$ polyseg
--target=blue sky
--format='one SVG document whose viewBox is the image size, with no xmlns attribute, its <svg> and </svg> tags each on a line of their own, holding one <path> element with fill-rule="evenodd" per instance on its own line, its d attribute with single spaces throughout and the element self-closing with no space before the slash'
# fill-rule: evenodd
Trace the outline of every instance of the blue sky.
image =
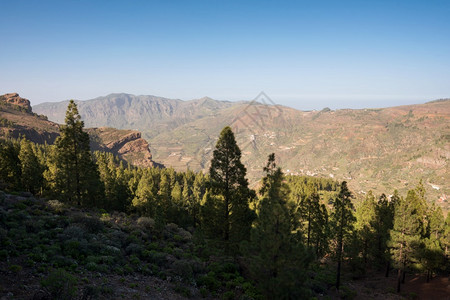
<svg viewBox="0 0 450 300">
<path fill-rule="evenodd" d="M 380 107 L 423 102 L 450 96 L 450 1 L 319 1 L 114 1 L 20 1 L 0 0 L 0 93 L 15 92 L 31 100 L 33 105 L 45 101 L 58 101 L 68 99 L 88 99 L 116 92 L 155 95 L 186 100 L 207 96 L 225 100 L 251 100 L 261 91 L 265 91 L 274 102 L 302 109 Z"/>
</svg>

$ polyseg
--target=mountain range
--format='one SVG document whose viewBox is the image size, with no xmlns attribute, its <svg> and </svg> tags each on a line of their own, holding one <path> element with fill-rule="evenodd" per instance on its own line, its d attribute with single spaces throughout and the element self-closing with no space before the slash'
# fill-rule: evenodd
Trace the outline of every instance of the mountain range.
<svg viewBox="0 0 450 300">
<path fill-rule="evenodd" d="M 450 99 L 444 99 L 423 104 L 373 109 L 345 109 L 333 110 L 326 108 L 319 111 L 302 111 L 284 106 L 253 102 L 234 102 L 213 100 L 209 97 L 188 101 L 151 96 L 138 96 L 127 94 L 111 94 L 86 101 L 76 101 L 81 115 L 88 127 L 106 126 L 130 130 L 139 130 L 150 144 L 154 160 L 177 169 L 207 170 L 218 135 L 224 126 L 232 126 L 242 153 L 242 161 L 247 166 L 250 182 L 255 184 L 261 176 L 263 167 L 269 154 L 275 152 L 279 166 L 288 174 L 300 174 L 330 177 L 340 180 L 347 180 L 351 188 L 359 195 L 363 195 L 369 190 L 390 194 L 396 189 L 402 192 L 414 187 L 422 178 L 430 200 L 438 200 L 443 207 L 447 207 L 450 193 Z M 68 101 L 38 104 L 32 108 L 36 113 L 45 115 L 54 122 L 63 123 Z"/>
</svg>

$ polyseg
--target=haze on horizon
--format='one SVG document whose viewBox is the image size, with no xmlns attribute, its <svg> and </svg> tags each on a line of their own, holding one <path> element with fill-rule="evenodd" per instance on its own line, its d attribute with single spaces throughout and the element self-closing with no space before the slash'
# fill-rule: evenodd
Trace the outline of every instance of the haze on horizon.
<svg viewBox="0 0 450 300">
<path fill-rule="evenodd" d="M 84 100 L 121 92 L 139 95 L 150 95 L 187 100 L 208 96 L 220 100 L 251 100 L 263 90 L 277 103 L 300 109 L 383 107 L 419 103 L 450 96 L 450 2 L 446 1 L 321 1 L 290 1 L 281 3 L 261 1 L 189 1 L 136 1 L 129 3 L 116 1 L 1 1 L 0 8 L 4 13 L 0 19 L 0 39 L 4 42 L 0 50 L 0 93 L 17 92 L 35 105 L 42 102 L 75 99 Z"/>
</svg>

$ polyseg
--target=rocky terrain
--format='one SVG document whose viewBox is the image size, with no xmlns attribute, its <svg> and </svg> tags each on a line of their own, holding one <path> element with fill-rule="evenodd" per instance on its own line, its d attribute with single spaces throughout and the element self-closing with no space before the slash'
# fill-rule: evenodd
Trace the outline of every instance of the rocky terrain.
<svg viewBox="0 0 450 300">
<path fill-rule="evenodd" d="M 45 144 L 43 143 L 52 144 L 59 135 L 59 124 L 48 120 L 46 116 L 38 115 L 32 111 L 29 100 L 22 98 L 16 93 L 13 93 L 0 96 L 0 137 L 7 137 L 18 138 L 22 136 L 36 143 Z M 91 148 L 94 150 L 100 150 L 113 153 L 120 158 L 134 165 L 147 167 L 156 166 L 163 166 L 152 161 L 152 155 L 147 141 L 141 137 L 141 133 L 133 130 L 119 130 L 112 128 L 101 127 L 103 128 L 87 128 L 86 131 L 91 135 Z"/>
<path fill-rule="evenodd" d="M 98 128 L 87 128 L 86 130 L 89 134 L 91 138 L 91 148 L 94 150 L 99 150 L 113 153 L 122 159 L 128 162 L 132 162 L 132 165 L 144 167 L 163 167 L 163 165 L 155 162 L 152 159 L 152 155 L 147 141 L 141 137 L 141 133 L 133 130 L 118 130 L 114 128 L 106 127 L 102 127 Z"/>
<path fill-rule="evenodd" d="M 150 143 L 154 159 L 177 169 L 207 170 L 218 134 L 224 126 L 230 125 L 235 132 L 251 182 L 256 183 L 261 177 L 261 170 L 269 153 L 275 152 L 285 172 L 289 174 L 301 174 L 330 177 L 339 180 L 347 180 L 353 191 L 362 197 L 368 190 L 390 194 L 396 189 L 402 192 L 414 187 L 421 178 L 425 182 L 430 200 L 438 200 L 441 206 L 447 209 L 450 192 L 450 100 L 434 101 L 426 104 L 374 109 L 353 109 L 302 111 L 278 105 L 268 105 L 256 102 L 236 102 L 218 101 L 208 98 L 185 101 L 149 96 L 137 96 L 125 94 L 113 94 L 90 100 L 77 102 L 87 126 L 109 126 L 125 129 L 138 129 Z M 35 111 L 47 115 L 52 121 L 62 122 L 67 102 L 40 104 L 34 107 Z"/>
</svg>

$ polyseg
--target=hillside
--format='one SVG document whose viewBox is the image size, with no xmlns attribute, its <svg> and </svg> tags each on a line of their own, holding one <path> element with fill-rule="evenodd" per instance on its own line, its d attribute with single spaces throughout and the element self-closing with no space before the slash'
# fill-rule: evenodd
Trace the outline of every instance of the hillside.
<svg viewBox="0 0 450 300">
<path fill-rule="evenodd" d="M 16 93 L 6 94 L 0 97 L 0 137 L 9 137 L 18 138 L 23 135 L 28 139 L 36 143 L 45 144 L 43 143 L 53 144 L 55 140 L 59 135 L 59 124 L 48 120 L 46 116 L 40 115 L 33 113 L 30 103 L 27 99 L 22 98 Z M 112 128 L 101 127 L 103 128 L 87 128 L 86 131 L 91 135 L 91 148 L 94 150 L 100 150 L 112 153 L 124 160 L 137 166 L 163 166 L 153 161 L 148 142 L 142 138 L 140 132 L 131 130 L 119 130 Z"/>
<path fill-rule="evenodd" d="M 231 124 L 243 153 L 243 160 L 249 171 L 249 179 L 255 183 L 261 176 L 262 167 L 268 154 L 274 151 L 280 160 L 280 164 L 287 173 L 325 176 L 348 181 L 352 189 L 361 195 L 371 189 L 378 193 L 392 193 L 394 189 L 405 191 L 415 185 L 422 177 L 432 200 L 440 199 L 442 207 L 448 205 L 447 198 L 450 193 L 450 172 L 449 168 L 450 150 L 450 100 L 441 100 L 424 104 L 375 109 L 351 109 L 312 111 L 301 111 L 282 106 L 270 106 L 257 103 L 216 101 L 208 98 L 186 102 L 150 96 L 136 96 L 125 94 L 113 94 L 91 100 L 77 102 L 87 126 L 110 126 L 140 130 L 150 143 L 156 160 L 179 169 L 207 170 L 217 135 L 224 126 Z M 51 120 L 61 122 L 64 115 L 65 102 L 40 104 L 34 107 L 35 111 L 48 116 Z"/>
</svg>

